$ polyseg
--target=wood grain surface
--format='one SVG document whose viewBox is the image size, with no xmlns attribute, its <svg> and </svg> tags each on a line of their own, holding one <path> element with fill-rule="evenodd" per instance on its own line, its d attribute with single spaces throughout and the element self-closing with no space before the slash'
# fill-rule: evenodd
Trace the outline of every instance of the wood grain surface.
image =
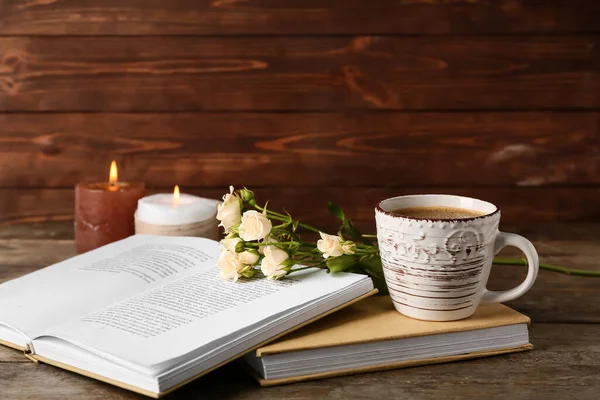
<svg viewBox="0 0 600 400">
<path fill-rule="evenodd" d="M 536 399 L 563 400 L 571 395 L 584 400 L 594 400 L 600 388 L 600 349 L 597 338 L 600 333 L 600 325 L 578 324 L 535 324 L 531 325 L 531 340 L 535 346 L 534 351 L 483 359 L 373 373 L 308 382 L 269 388 L 262 388 L 245 373 L 237 363 L 227 365 L 171 394 L 164 399 L 260 399 L 265 400 L 286 398 L 299 399 L 387 399 L 400 398 L 425 400 L 442 398 L 447 399 L 478 399 L 483 397 L 495 399 L 505 398 L 509 394 L 511 399 L 524 400 Z M 29 361 L 13 362 L 16 351 L 0 348 L 0 393 L 11 399 L 37 398 L 41 396 L 51 399 L 67 398 L 106 399 L 144 399 L 145 397 L 47 365 L 36 365 Z"/>
<path fill-rule="evenodd" d="M 158 111 L 221 110 L 319 110 L 362 109 L 426 110 L 578 108 L 597 108 L 600 104 L 600 82 L 598 72 L 600 55 L 597 36 L 486 37 L 405 37 L 356 36 L 352 37 L 238 37 L 216 38 L 182 37 L 58 37 L 0 37 L 0 111 Z"/>
<path fill-rule="evenodd" d="M 176 184 L 215 187 L 231 184 L 253 186 L 276 185 L 297 186 L 317 185 L 358 186 L 474 186 L 507 185 L 527 187 L 562 184 L 577 185 L 600 184 L 600 120 L 598 111 L 583 112 L 385 113 L 364 111 L 337 113 L 235 113 L 120 114 L 116 113 L 88 114 L 0 114 L 0 187 L 67 187 L 87 179 L 105 180 L 111 159 L 116 159 L 125 179 L 146 181 L 153 186 L 165 187 Z"/>
<path fill-rule="evenodd" d="M 570 396 L 586 400 L 596 399 L 600 372 L 600 347 L 597 339 L 600 334 L 600 311 L 596 296 L 600 289 L 600 279 L 576 277 L 541 271 L 532 291 L 508 305 L 532 317 L 530 329 L 534 351 L 485 359 L 336 378 L 271 388 L 260 388 L 236 363 L 228 365 L 173 393 L 167 399 L 212 398 L 235 399 L 274 399 L 283 398 L 306 399 L 373 399 L 402 398 L 428 400 L 442 397 L 452 399 L 505 398 L 508 393 L 513 399 L 543 399 L 558 400 Z M 35 365 L 17 351 L 0 347 L 0 397 L 14 399 L 48 398 L 125 399 L 144 398 L 138 395 L 46 365 Z M 598 249 L 597 244 L 600 237 L 600 224 L 544 224 L 514 227 L 534 241 L 542 261 L 578 268 L 597 270 Z M 12 233 L 19 237 L 20 231 L 11 226 L 4 229 L 5 239 L 0 239 L 0 283 L 75 255 L 72 240 L 35 239 L 10 239 Z M 514 285 L 526 275 L 523 267 L 495 266 L 488 286 L 493 289 L 506 289 Z M 29 236 L 50 237 L 61 232 L 54 227 L 20 225 L 31 232 Z"/>
<path fill-rule="evenodd" d="M 322 220 L 324 213 L 308 211 L 313 201 L 347 200 L 359 220 L 369 221 L 372 203 L 391 193 L 454 192 L 489 198 L 507 209 L 507 220 L 598 220 L 599 149 L 600 57 L 598 52 L 600 3 L 589 0 L 540 2 L 532 0 L 466 1 L 418 0 L 403 1 L 313 0 L 118 1 L 80 0 L 7 0 L 0 2 L 0 189 L 26 189 L 15 204 L 11 197 L 0 196 L 0 221 L 68 221 L 72 202 L 67 190 L 80 180 L 104 179 L 106 166 L 112 158 L 119 162 L 124 180 L 145 180 L 151 188 L 166 188 L 178 182 L 194 192 L 216 194 L 229 184 L 263 188 L 282 204 L 296 207 L 300 216 Z M 35 198 L 52 202 L 34 204 Z"/>
<path fill-rule="evenodd" d="M 600 221 L 600 52 L 600 2 L 589 0 L 384 0 L 373 2 L 358 0 L 0 0 L 0 283 L 73 255 L 73 185 L 82 180 L 105 180 L 110 160 L 117 159 L 123 180 L 146 180 L 151 191 L 168 191 L 178 182 L 186 192 L 218 199 L 230 184 L 254 188 L 260 200 L 324 229 L 333 230 L 338 224 L 325 208 L 328 200 L 339 203 L 366 232 L 374 230 L 373 209 L 376 202 L 388 196 L 416 193 L 453 193 L 488 199 L 502 207 L 502 230 L 518 232 L 533 240 L 544 262 L 586 269 L 598 269 L 600 230 L 597 224 L 561 224 L 556 221 Z M 275 399 L 493 399 L 596 400 L 600 389 L 599 305 L 600 280 L 572 277 L 542 271 L 530 293 L 508 304 L 532 317 L 533 352 L 450 364 L 368 374 L 262 389 L 233 363 L 172 394 L 168 398 Z M 142 397 L 53 367 L 31 363 L 18 352 L 0 347 L 0 399 L 130 399 Z M 508 289 L 525 277 L 524 267 L 493 267 L 490 289 Z M 519 257 L 519 252 L 508 250 L 505 255 Z"/>
<path fill-rule="evenodd" d="M 296 218 L 325 230 L 335 230 L 339 227 L 337 219 L 327 210 L 328 200 L 341 206 L 363 231 L 374 232 L 374 207 L 380 200 L 398 195 L 431 192 L 431 190 L 420 187 L 317 187 L 288 187 L 272 188 L 251 187 L 255 191 L 258 201 L 262 203 L 269 201 L 269 207 L 274 210 L 284 208 Z M 464 195 L 491 201 L 502 209 L 502 224 L 528 221 L 532 223 L 547 221 L 593 221 L 600 219 L 600 211 L 597 206 L 600 195 L 600 189 L 595 187 L 500 188 L 490 187 L 447 188 L 439 186 L 434 192 L 440 193 Z M 61 221 L 72 221 L 74 194 L 73 189 L 0 189 L 0 198 L 6 199 L 0 203 L 0 230 L 7 224 L 16 224 Z M 190 188 L 183 186 L 181 191 L 219 200 L 227 190 L 227 185 L 220 188 Z M 170 192 L 172 188 L 159 189 L 155 188 L 148 192 Z"/>
<path fill-rule="evenodd" d="M 456 1 L 434 0 L 414 0 L 406 1 L 380 0 L 373 2 L 358 0 L 210 0 L 151 0 L 137 1 L 105 0 L 5 0 L 0 3 L 2 18 L 0 34 L 23 35 L 163 35 L 200 34 L 205 35 L 264 34 L 345 34 L 366 33 L 389 34 L 442 34 L 553 33 L 557 32 L 568 33 L 598 32 L 600 28 L 597 22 L 600 11 L 598 3 L 592 0 L 555 0 L 551 1 L 505 0 L 490 1 L 480 0 Z"/>
</svg>

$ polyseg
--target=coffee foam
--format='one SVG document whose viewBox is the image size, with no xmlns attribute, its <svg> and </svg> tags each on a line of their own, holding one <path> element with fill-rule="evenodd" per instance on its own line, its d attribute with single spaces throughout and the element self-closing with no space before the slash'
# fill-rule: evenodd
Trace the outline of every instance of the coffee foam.
<svg viewBox="0 0 600 400">
<path fill-rule="evenodd" d="M 392 212 L 401 216 L 409 218 L 432 219 L 446 219 L 450 220 L 461 219 L 466 219 L 478 217 L 486 215 L 485 213 L 475 210 L 454 207 L 440 206 L 432 206 L 428 207 L 418 207 L 402 208 L 394 210 Z"/>
</svg>

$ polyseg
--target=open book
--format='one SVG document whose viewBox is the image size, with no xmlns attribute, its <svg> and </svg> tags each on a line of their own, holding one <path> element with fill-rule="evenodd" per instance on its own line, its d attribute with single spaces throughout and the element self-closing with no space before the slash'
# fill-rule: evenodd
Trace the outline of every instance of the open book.
<svg viewBox="0 0 600 400">
<path fill-rule="evenodd" d="M 234 283 L 219 279 L 217 263 L 221 245 L 210 239 L 137 235 L 62 262 L 0 285 L 0 343 L 23 350 L 32 358 L 92 377 L 150 396 L 157 397 L 289 331 L 375 292 L 370 278 L 362 275 L 340 273 L 328 276 L 323 270 L 302 270 L 281 281 L 254 279 Z"/>
</svg>

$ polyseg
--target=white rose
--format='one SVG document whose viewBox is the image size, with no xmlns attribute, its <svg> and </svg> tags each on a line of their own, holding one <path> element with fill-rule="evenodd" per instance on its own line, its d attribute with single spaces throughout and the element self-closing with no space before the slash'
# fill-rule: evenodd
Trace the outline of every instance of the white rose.
<svg viewBox="0 0 600 400">
<path fill-rule="evenodd" d="M 263 259 L 261 263 L 261 270 L 264 275 L 269 279 L 277 279 L 282 277 L 286 275 L 290 268 L 281 264 L 286 261 L 289 257 L 285 251 L 274 246 L 266 246 L 264 250 L 265 257 Z"/>
<path fill-rule="evenodd" d="M 254 210 L 251 210 L 244 213 L 241 219 L 241 224 L 239 228 L 239 236 L 245 241 L 251 241 L 263 239 L 271 232 L 272 226 L 271 221 L 264 215 Z"/>
<path fill-rule="evenodd" d="M 326 234 L 322 232 L 319 232 L 322 239 L 318 240 L 317 245 L 318 250 L 322 252 L 324 258 L 341 256 L 344 252 L 342 248 L 341 240 L 338 236 L 330 235 Z"/>
<path fill-rule="evenodd" d="M 246 251 L 242 252 L 237 254 L 237 255 L 241 262 L 246 265 L 254 265 L 257 263 L 259 259 L 259 255 L 249 251 Z"/>
<path fill-rule="evenodd" d="M 218 205 L 217 210 L 217 214 L 216 218 L 222 222 L 218 225 L 223 227 L 227 231 L 232 227 L 240 223 L 241 219 L 241 207 L 242 207 L 240 199 L 233 193 L 234 189 L 233 186 L 230 186 L 230 193 L 224 195 L 222 203 Z"/>
<path fill-rule="evenodd" d="M 225 249 L 229 251 L 229 252 L 236 253 L 236 247 L 238 243 L 242 242 L 242 240 L 238 237 L 234 237 L 230 238 L 225 238 L 220 241 L 224 245 Z"/>
<path fill-rule="evenodd" d="M 219 257 L 218 264 L 221 278 L 235 282 L 239 279 L 240 274 L 246 267 L 236 255 L 236 254 L 225 250 L 221 252 L 220 259 Z"/>
</svg>

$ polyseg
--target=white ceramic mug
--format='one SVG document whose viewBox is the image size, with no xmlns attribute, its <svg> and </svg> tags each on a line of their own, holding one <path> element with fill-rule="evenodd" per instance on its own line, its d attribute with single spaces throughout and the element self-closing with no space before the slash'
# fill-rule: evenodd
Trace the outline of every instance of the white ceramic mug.
<svg viewBox="0 0 600 400">
<path fill-rule="evenodd" d="M 499 232 L 500 210 L 491 203 L 467 197 L 447 195 L 412 195 L 390 198 L 382 201 L 376 208 L 377 235 L 386 282 L 395 307 L 400 313 L 416 319 L 436 321 L 446 321 L 462 319 L 471 316 L 481 302 L 505 302 L 521 296 L 531 288 L 537 276 L 539 265 L 538 255 L 530 241 L 516 234 Z M 504 291 L 490 291 L 486 289 L 494 255 L 507 246 L 513 246 L 522 250 L 528 260 L 528 273 L 526 279 L 515 288 Z M 399 216 L 391 211 L 403 208 L 436 206 L 460 208 L 485 214 L 477 217 L 459 219 L 425 219 Z"/>
</svg>

